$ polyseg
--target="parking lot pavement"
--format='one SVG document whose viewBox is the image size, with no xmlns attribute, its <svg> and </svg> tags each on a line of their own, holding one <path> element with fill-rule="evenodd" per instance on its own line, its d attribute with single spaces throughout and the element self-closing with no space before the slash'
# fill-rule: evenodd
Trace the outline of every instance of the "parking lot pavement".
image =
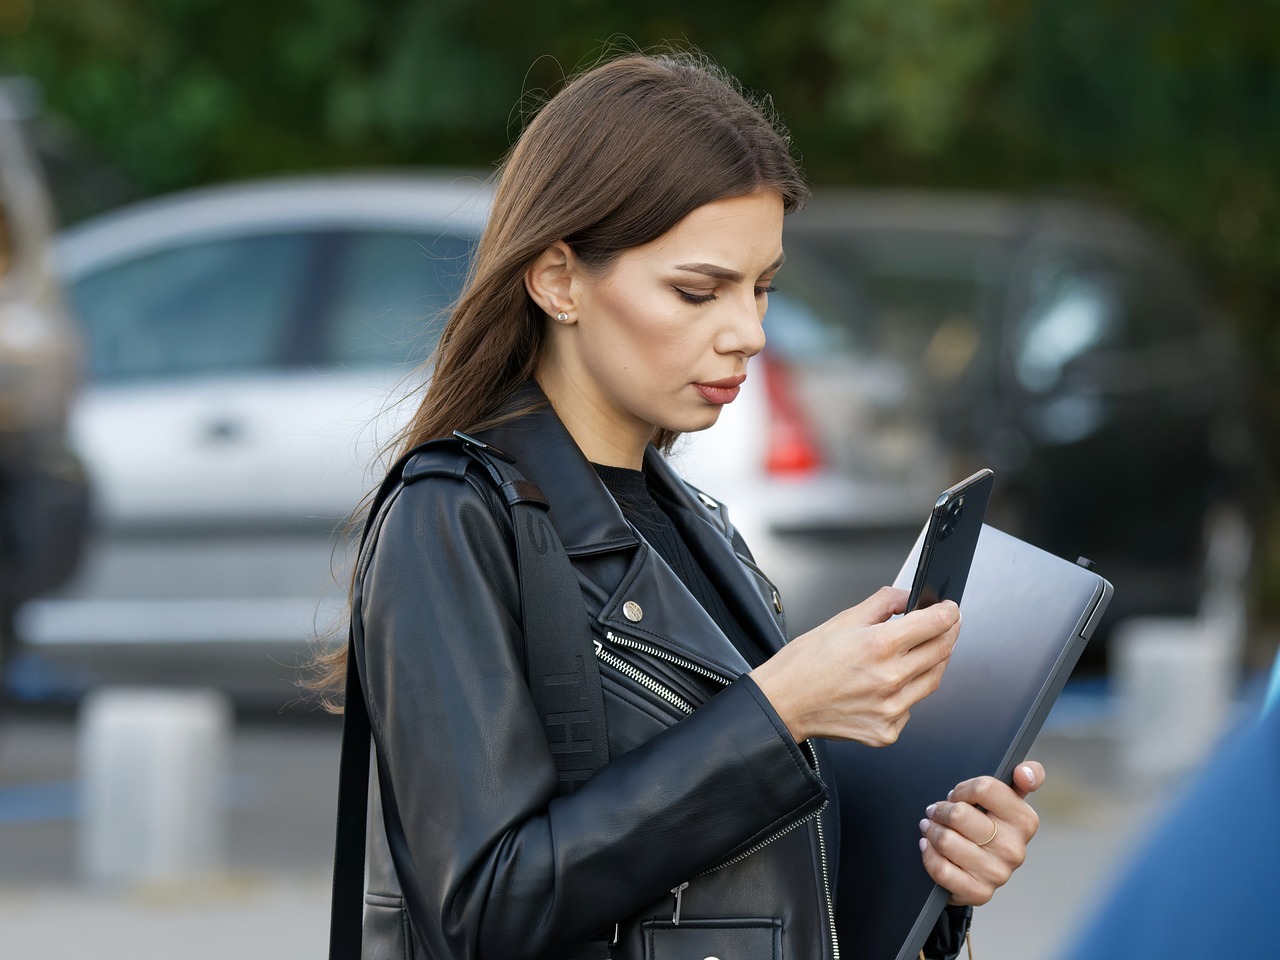
<svg viewBox="0 0 1280 960">
<path fill-rule="evenodd" d="M 236 725 L 226 803 L 229 825 L 226 874 L 199 885 L 113 894 L 84 888 L 76 880 L 74 717 L 63 715 L 10 719 L 0 725 L 0 937 L 6 956 L 80 960 L 90 949 L 98 960 L 224 959 L 229 956 L 308 960 L 323 955 L 327 938 L 327 903 L 339 726 L 330 720 L 282 721 L 259 719 Z M 1069 690 L 1031 754 L 1046 764 L 1050 778 L 1033 799 L 1043 822 L 1026 865 L 989 906 L 979 909 L 973 930 L 974 954 L 984 960 L 1051 960 L 1094 899 L 1102 895 L 1116 866 L 1139 841 L 1173 793 L 1126 781 L 1117 774 L 1106 703 L 1095 691 L 1074 694 Z"/>
<path fill-rule="evenodd" d="M 309 876 L 266 877 L 231 877 L 211 884 L 170 891 L 140 891 L 127 895 L 95 894 L 64 886 L 0 887 L 0 932 L 5 956 L 65 960 L 91 955 L 99 960 L 146 960 L 179 957 L 201 960 L 260 957 L 275 960 L 314 960 L 325 955 L 327 940 L 327 876 L 313 874 Z"/>
</svg>

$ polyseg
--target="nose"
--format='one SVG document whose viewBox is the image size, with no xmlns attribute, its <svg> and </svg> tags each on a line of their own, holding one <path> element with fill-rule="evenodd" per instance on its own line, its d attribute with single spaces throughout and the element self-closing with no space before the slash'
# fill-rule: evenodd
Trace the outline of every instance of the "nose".
<svg viewBox="0 0 1280 960">
<path fill-rule="evenodd" d="M 737 354 L 750 358 L 759 353 L 765 345 L 765 335 L 763 327 L 764 302 L 755 296 L 752 288 L 749 296 L 740 301 L 735 300 L 732 310 L 718 339 L 717 348 L 719 352 Z"/>
</svg>

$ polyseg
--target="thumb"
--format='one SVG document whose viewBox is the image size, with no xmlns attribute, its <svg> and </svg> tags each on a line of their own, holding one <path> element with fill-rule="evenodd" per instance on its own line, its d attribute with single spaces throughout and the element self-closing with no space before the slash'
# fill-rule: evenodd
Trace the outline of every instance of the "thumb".
<svg viewBox="0 0 1280 960">
<path fill-rule="evenodd" d="M 1013 789 L 1023 798 L 1041 787 L 1045 781 L 1045 772 L 1043 766 L 1038 761 L 1025 761 L 1015 769 L 1013 779 Z"/>
</svg>

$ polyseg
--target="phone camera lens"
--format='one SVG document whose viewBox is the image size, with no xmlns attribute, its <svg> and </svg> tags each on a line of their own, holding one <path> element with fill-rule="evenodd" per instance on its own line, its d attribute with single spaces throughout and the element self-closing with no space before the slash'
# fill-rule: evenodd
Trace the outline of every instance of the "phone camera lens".
<svg viewBox="0 0 1280 960">
<path fill-rule="evenodd" d="M 944 520 L 939 529 L 939 536 L 944 538 L 948 536 L 953 532 L 958 521 L 963 511 L 964 498 L 960 497 L 949 505 L 946 512 Z"/>
</svg>

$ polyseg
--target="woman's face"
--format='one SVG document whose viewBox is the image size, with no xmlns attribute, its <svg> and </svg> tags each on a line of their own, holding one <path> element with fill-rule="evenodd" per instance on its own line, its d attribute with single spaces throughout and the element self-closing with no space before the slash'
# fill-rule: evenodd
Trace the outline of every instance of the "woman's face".
<svg viewBox="0 0 1280 960">
<path fill-rule="evenodd" d="M 557 301 L 569 316 L 567 322 L 551 322 L 546 350 L 540 362 L 539 378 L 562 418 L 590 458 L 616 465 L 637 467 L 655 427 L 684 433 L 710 427 L 747 377 L 747 361 L 764 347 L 763 321 L 772 279 L 782 263 L 783 202 L 775 192 L 760 192 L 714 201 L 694 210 L 668 232 L 649 244 L 626 250 L 603 272 L 593 274 L 570 256 L 566 268 L 567 304 Z"/>
</svg>

